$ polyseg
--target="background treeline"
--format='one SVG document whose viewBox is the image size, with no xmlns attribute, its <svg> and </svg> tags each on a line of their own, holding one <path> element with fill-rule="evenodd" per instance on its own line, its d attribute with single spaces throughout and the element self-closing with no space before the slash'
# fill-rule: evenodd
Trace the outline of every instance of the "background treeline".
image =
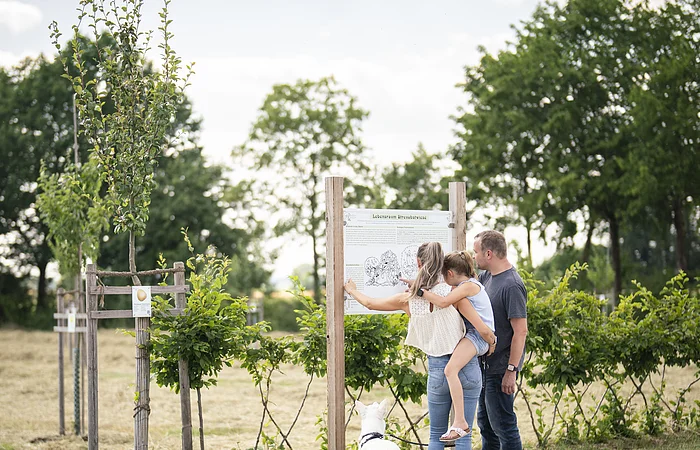
<svg viewBox="0 0 700 450">
<path fill-rule="evenodd" d="M 426 149 L 419 144 L 408 161 L 377 169 L 362 142 L 362 125 L 370 113 L 357 106 L 359 101 L 333 78 L 275 85 L 265 99 L 245 143 L 234 142 L 230 167 L 207 163 L 197 140 L 201 119 L 192 116 L 190 103 L 185 99 L 169 134 L 174 145 L 160 157 L 147 232 L 138 242 L 138 267 L 154 268 L 159 252 L 169 261 L 186 260 L 189 254 L 179 231 L 187 227 L 194 242 L 213 246 L 234 259 L 228 290 L 234 295 L 248 295 L 255 289 L 270 290 L 268 269 L 276 253 L 262 246 L 273 237 L 299 235 L 312 240 L 314 252 L 299 261 L 311 263 L 307 285 L 318 299 L 323 283 L 323 177 L 331 173 L 348 176 L 348 204 L 356 206 L 426 209 L 446 207 L 446 180 L 466 180 L 470 201 L 469 218 L 486 217 L 490 227 L 522 226 L 528 231 L 518 265 L 534 271 L 536 278 L 551 284 L 574 261 L 588 262 L 589 270 L 573 283 L 615 302 L 639 280 L 653 290 L 659 290 L 672 275 L 683 269 L 692 281 L 700 266 L 700 244 L 697 170 L 700 166 L 700 3 L 696 0 L 671 1 L 658 8 L 616 0 L 573 0 L 565 5 L 543 3 L 529 20 L 517 25 L 515 40 L 495 55 L 484 51 L 479 64 L 465 68 L 463 106 L 455 114 L 455 143 L 448 149 Z M 48 231 L 36 209 L 37 183 L 43 162 L 46 172 L 61 174 L 74 159 L 72 89 L 58 60 L 41 56 L 0 72 L 0 323 L 45 326 L 50 323 L 55 283 L 47 281 L 47 265 L 53 259 Z M 100 239 L 100 267 L 126 270 L 125 238 L 110 233 Z M 535 239 L 556 243 L 557 254 L 536 268 L 531 262 Z M 86 161 L 88 145 L 78 137 L 79 160 Z M 574 242 L 574 236 L 586 236 L 580 249 Z M 262 182 L 274 179 L 274 187 Z"/>
</svg>

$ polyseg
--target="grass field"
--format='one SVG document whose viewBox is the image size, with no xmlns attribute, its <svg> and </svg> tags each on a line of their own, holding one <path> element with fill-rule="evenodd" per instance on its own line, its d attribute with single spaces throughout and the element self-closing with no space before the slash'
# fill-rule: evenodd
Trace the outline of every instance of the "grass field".
<svg viewBox="0 0 700 450">
<path fill-rule="evenodd" d="M 647 437 L 638 439 L 618 439 L 604 443 L 595 443 L 576 445 L 565 443 L 561 443 L 551 448 L 554 450 L 622 450 L 645 449 L 662 449 L 685 450 L 696 450 L 700 449 L 700 435 L 691 433 L 680 433 L 673 435 L 668 435 L 652 438 Z"/>
<path fill-rule="evenodd" d="M 0 384 L 3 395 L 3 407 L 0 411 L 0 450 L 17 449 L 86 449 L 86 443 L 78 437 L 62 437 L 58 435 L 58 391 L 57 334 L 49 332 L 31 332 L 3 328 L 0 332 Z M 132 415 L 135 368 L 133 339 L 114 330 L 100 330 L 98 336 L 99 378 L 99 427 L 100 449 L 133 449 L 133 420 Z M 219 386 L 203 391 L 206 449 L 249 449 L 254 445 L 262 410 L 258 391 L 245 370 L 236 367 L 225 369 L 219 377 Z M 175 449 L 180 447 L 180 423 L 179 396 L 152 383 L 149 447 L 153 449 Z M 300 402 L 308 379 L 298 367 L 289 366 L 274 381 L 271 396 L 275 417 L 287 429 Z M 325 408 L 326 400 L 325 378 L 313 382 L 304 410 L 289 440 L 295 449 L 318 449 L 315 439 L 319 432 L 315 421 Z M 595 448 L 612 449 L 653 448 L 700 449 L 700 439 L 693 435 L 682 435 L 659 440 L 619 442 L 619 446 L 596 445 L 576 447 L 568 445 L 557 447 L 582 450 Z M 67 433 L 73 429 L 73 401 L 72 372 L 66 348 L 65 400 Z M 535 440 L 524 403 L 519 398 L 516 402 L 523 439 L 531 444 Z M 351 420 L 347 433 L 347 442 L 355 441 L 359 433 L 359 418 L 355 415 Z M 390 398 L 390 394 L 381 388 L 362 396 L 368 402 Z M 416 418 L 428 409 L 425 400 L 423 405 L 412 405 L 409 411 Z M 193 420 L 196 420 L 196 396 L 193 391 Z M 687 374 L 680 373 L 672 376 L 684 379 L 693 373 L 689 370 Z M 271 425 L 266 428 L 266 433 L 275 434 Z M 427 438 L 427 429 L 421 435 Z"/>
</svg>

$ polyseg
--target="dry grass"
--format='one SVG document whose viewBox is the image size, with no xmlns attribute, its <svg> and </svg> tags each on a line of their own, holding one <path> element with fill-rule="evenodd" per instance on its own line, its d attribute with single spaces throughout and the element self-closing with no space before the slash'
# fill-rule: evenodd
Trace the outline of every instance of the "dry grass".
<svg viewBox="0 0 700 450">
<path fill-rule="evenodd" d="M 656 437 L 643 437 L 639 439 L 617 439 L 613 441 L 602 443 L 596 443 L 580 444 L 576 445 L 567 443 L 562 443 L 553 447 L 553 450 L 622 450 L 655 449 L 694 450 L 700 449 L 700 435 L 689 432 L 667 435 Z"/>
<path fill-rule="evenodd" d="M 4 408 L 0 415 L 0 449 L 83 449 L 88 446 L 78 437 L 62 437 L 58 436 L 57 334 L 48 332 L 30 332 L 18 330 L 0 330 L 0 385 L 5 394 Z M 98 334 L 99 384 L 99 437 L 101 450 L 132 448 L 133 436 L 132 414 L 135 368 L 133 338 L 112 330 L 100 330 Z M 208 449 L 250 449 L 255 443 L 262 412 L 259 393 L 245 370 L 235 367 L 226 369 L 220 374 L 218 386 L 202 391 L 206 445 Z M 149 447 L 153 449 L 173 449 L 180 447 L 180 423 L 179 396 L 167 389 L 158 387 L 152 382 Z M 273 414 L 284 430 L 288 428 L 301 401 L 308 378 L 298 367 L 288 366 L 274 379 L 271 395 Z M 326 390 L 325 379 L 313 381 L 303 412 L 289 438 L 294 448 L 311 449 L 319 447 L 315 439 L 319 432 L 316 420 L 326 407 Z M 73 429 L 72 369 L 66 355 L 65 409 L 67 433 Z M 359 433 L 359 419 L 354 416 L 348 429 L 348 440 L 354 440 Z M 378 389 L 364 395 L 366 399 L 377 400 L 391 396 L 386 390 Z M 192 392 L 193 420 L 197 420 L 196 392 Z M 264 430 L 273 436 L 276 429 L 270 423 Z M 411 412 L 418 415 L 423 412 L 417 405 Z"/>
<path fill-rule="evenodd" d="M 0 386 L 4 395 L 4 404 L 0 416 L 0 449 L 86 449 L 86 443 L 79 437 L 58 437 L 57 334 L 49 332 L 30 332 L 18 330 L 0 330 Z M 135 368 L 133 338 L 112 330 L 101 330 L 98 335 L 99 377 L 99 432 L 101 450 L 133 448 L 133 422 L 132 415 Z M 254 445 L 262 411 L 259 393 L 245 370 L 235 367 L 225 369 L 219 377 L 219 386 L 202 392 L 207 449 L 249 449 Z M 149 447 L 153 449 L 174 449 L 180 447 L 180 422 L 179 397 L 168 389 L 160 388 L 153 383 L 151 387 L 151 406 Z M 275 416 L 285 430 L 289 426 L 301 400 L 308 379 L 298 367 L 289 366 L 274 379 L 271 396 Z M 313 449 L 319 446 L 315 439 L 319 431 L 315 422 L 326 406 L 326 389 L 325 378 L 313 382 L 304 410 L 290 438 L 292 445 L 298 449 Z M 69 433 L 73 427 L 72 371 L 66 348 L 66 380 L 65 385 L 66 429 Z M 525 404 L 519 398 L 516 403 L 524 441 L 535 442 Z M 671 371 L 667 379 L 669 387 L 687 385 L 693 373 L 690 369 L 685 371 Z M 369 402 L 391 397 L 386 390 L 378 388 L 362 397 Z M 359 419 L 354 415 L 347 432 L 348 442 L 354 441 L 359 433 Z M 424 405 L 410 405 L 411 415 L 416 418 L 428 409 L 424 399 Z M 193 391 L 193 420 L 197 417 L 196 396 Z M 267 434 L 274 434 L 274 427 L 270 423 L 266 428 Z M 698 399 L 697 393 L 693 393 L 688 400 Z M 422 437 L 427 437 L 427 430 L 423 430 Z M 397 408 L 394 413 L 403 416 Z"/>
</svg>

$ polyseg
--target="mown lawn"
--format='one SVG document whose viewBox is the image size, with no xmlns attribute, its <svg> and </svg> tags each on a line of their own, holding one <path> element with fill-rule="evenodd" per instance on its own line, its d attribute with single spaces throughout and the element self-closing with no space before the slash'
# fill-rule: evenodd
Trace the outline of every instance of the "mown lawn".
<svg viewBox="0 0 700 450">
<path fill-rule="evenodd" d="M 581 444 L 561 443 L 548 447 L 554 450 L 622 450 L 642 449 L 700 450 L 700 434 L 687 432 L 661 436 L 652 438 L 648 437 L 644 437 L 637 439 L 632 439 L 622 438 L 602 443 L 591 443 Z M 534 449 L 535 447 L 529 447 Z"/>
<path fill-rule="evenodd" d="M 84 450 L 88 445 L 77 436 L 58 436 L 57 333 L 0 329 L 0 388 L 4 394 L 3 407 L 0 411 L 0 450 Z M 100 448 L 104 450 L 120 450 L 133 447 L 134 339 L 115 330 L 105 330 L 98 332 L 99 384 L 99 430 Z M 256 443 L 262 409 L 259 394 L 248 373 L 236 365 L 221 372 L 218 385 L 202 392 L 207 450 L 248 450 Z M 152 383 L 149 449 L 174 449 L 180 447 L 180 413 L 179 396 Z M 299 367 L 287 365 L 274 378 L 270 400 L 276 418 L 284 429 L 289 427 L 300 403 L 308 378 Z M 303 411 L 290 437 L 293 448 L 306 450 L 319 449 L 317 417 L 326 409 L 326 380 L 322 378 L 313 382 Z M 686 433 L 651 439 L 625 440 L 583 445 L 560 444 L 550 447 L 556 450 L 621 449 L 700 449 L 700 435 Z M 525 448 L 534 449 L 536 440 L 524 402 L 519 397 L 515 403 Z M 66 355 L 65 406 L 66 430 L 70 433 L 73 423 L 72 372 Z M 695 370 L 672 371 L 667 379 L 671 390 L 686 383 Z M 350 419 L 346 437 L 347 444 L 357 440 L 360 429 L 360 418 L 355 413 Z M 367 402 L 378 401 L 391 396 L 387 389 L 378 387 L 362 396 Z M 413 418 L 421 416 L 428 408 L 425 400 L 422 405 L 407 404 L 408 411 Z M 192 393 L 195 441 L 197 441 L 197 417 L 196 396 Z M 274 427 L 266 420 L 265 433 L 275 435 Z M 422 428 L 419 433 L 423 442 L 427 441 L 428 428 Z M 473 441 L 475 450 L 480 448 L 478 433 Z M 698 394 L 694 391 L 688 397 L 693 402 Z M 403 413 L 397 410 L 395 414 L 403 420 Z"/>
</svg>

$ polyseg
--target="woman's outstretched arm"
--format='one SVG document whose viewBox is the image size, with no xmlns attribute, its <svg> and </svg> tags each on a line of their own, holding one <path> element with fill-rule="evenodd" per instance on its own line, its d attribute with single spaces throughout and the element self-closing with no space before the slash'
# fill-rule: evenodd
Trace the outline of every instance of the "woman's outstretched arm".
<svg viewBox="0 0 700 450">
<path fill-rule="evenodd" d="M 350 278 L 344 287 L 347 293 L 364 306 L 371 310 L 382 311 L 388 311 L 403 310 L 404 312 L 408 312 L 408 305 L 407 298 L 409 294 L 405 293 L 399 293 L 387 298 L 376 298 L 370 297 L 358 290 L 355 282 Z"/>
</svg>

